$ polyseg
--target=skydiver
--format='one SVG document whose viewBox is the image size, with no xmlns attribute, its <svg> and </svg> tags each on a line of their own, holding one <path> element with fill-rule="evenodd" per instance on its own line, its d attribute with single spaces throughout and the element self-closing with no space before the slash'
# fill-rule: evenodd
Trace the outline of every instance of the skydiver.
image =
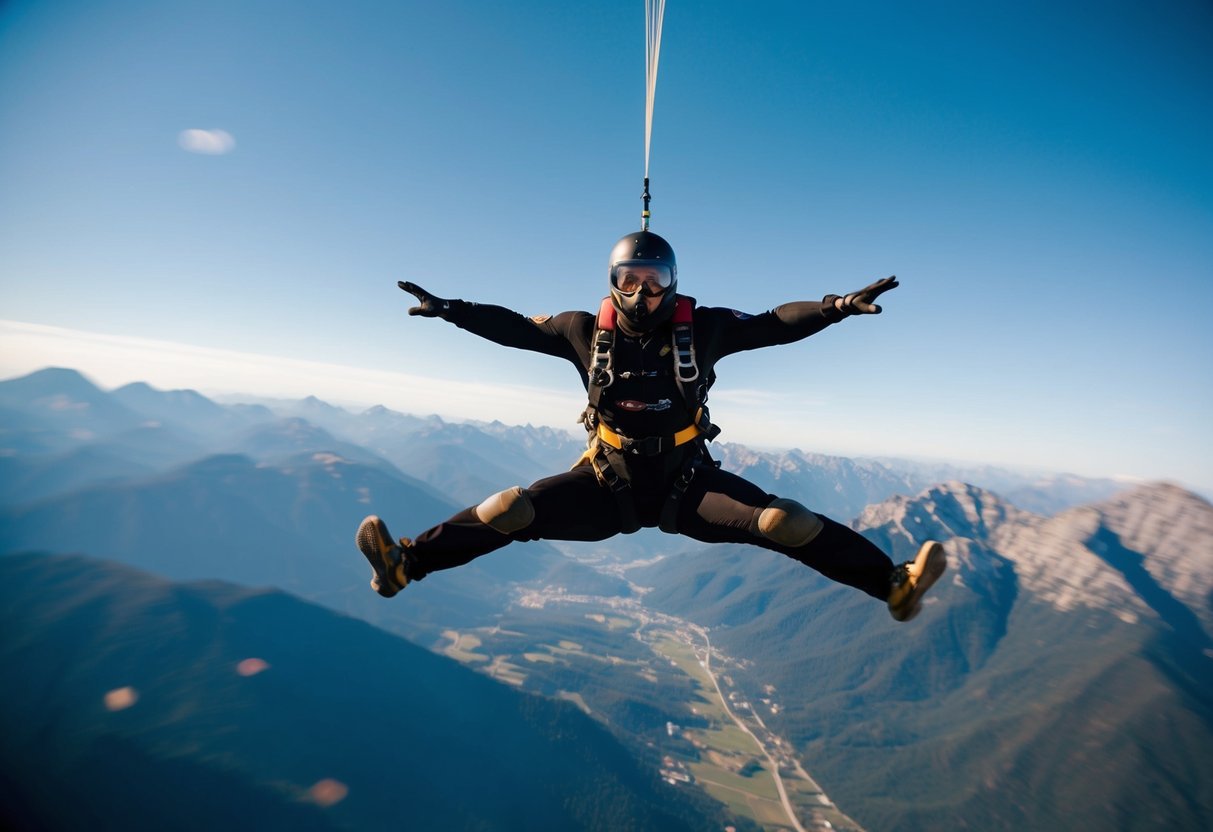
<svg viewBox="0 0 1213 832">
<path fill-rule="evenodd" d="M 374 514 L 364 519 L 356 535 L 357 546 L 373 568 L 371 587 L 387 598 L 432 572 L 457 567 L 515 541 L 552 540 L 598 541 L 651 526 L 709 543 L 748 543 L 783 553 L 828 577 L 885 602 L 894 620 L 908 621 L 920 611 L 922 596 L 946 570 L 946 556 L 939 542 L 924 541 L 913 559 L 897 566 L 875 545 L 855 531 L 796 502 L 770 494 L 712 461 L 705 443 L 716 435 L 705 405 L 717 361 L 736 352 L 799 341 L 851 316 L 881 313 L 874 300 L 899 284 L 890 276 L 852 293 L 786 304 L 754 316 L 726 308 L 696 307 L 691 299 L 678 295 L 675 253 L 663 238 L 646 230 L 624 235 L 612 249 L 609 260 L 609 294 L 597 316 L 580 310 L 529 318 L 503 307 L 441 298 L 408 281 L 397 285 L 418 299 L 408 315 L 439 318 L 499 344 L 565 358 L 577 368 L 590 400 L 582 419 L 589 431 L 588 448 L 572 470 L 497 493 L 413 538 L 393 539 L 384 522 Z"/>
</svg>

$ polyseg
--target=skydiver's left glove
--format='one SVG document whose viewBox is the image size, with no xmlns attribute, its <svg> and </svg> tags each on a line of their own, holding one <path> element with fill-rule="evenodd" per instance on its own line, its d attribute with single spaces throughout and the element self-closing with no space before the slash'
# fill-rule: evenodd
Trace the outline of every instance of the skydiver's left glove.
<svg viewBox="0 0 1213 832">
<path fill-rule="evenodd" d="M 900 285 L 894 275 L 875 282 L 862 289 L 844 296 L 832 295 L 826 295 L 823 299 L 823 304 L 834 307 L 837 313 L 841 313 L 838 318 L 859 314 L 881 314 L 882 308 L 872 302 L 883 293 Z"/>
<path fill-rule="evenodd" d="M 418 306 L 411 307 L 408 311 L 409 316 L 437 317 L 445 319 L 450 311 L 452 301 L 435 296 L 413 283 L 404 281 L 398 281 L 399 288 L 415 296 L 419 302 Z"/>
</svg>

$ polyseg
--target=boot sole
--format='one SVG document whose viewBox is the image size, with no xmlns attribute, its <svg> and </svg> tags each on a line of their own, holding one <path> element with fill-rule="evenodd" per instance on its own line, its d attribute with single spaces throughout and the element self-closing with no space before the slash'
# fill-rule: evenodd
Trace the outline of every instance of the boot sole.
<svg viewBox="0 0 1213 832">
<path fill-rule="evenodd" d="M 371 583 L 372 588 L 383 597 L 388 598 L 393 597 L 403 587 L 397 586 L 393 577 L 397 563 L 388 559 L 392 550 L 398 548 L 380 517 L 372 515 L 364 519 L 356 534 L 356 544 L 370 565 L 374 573 Z"/>
<path fill-rule="evenodd" d="M 911 593 L 901 608 L 906 612 L 901 617 L 891 610 L 894 619 L 904 623 L 912 619 L 922 610 L 921 598 L 945 572 L 947 567 L 947 558 L 942 544 L 932 541 L 923 546 L 915 558 L 915 562 L 925 557 L 920 574 Z"/>
</svg>

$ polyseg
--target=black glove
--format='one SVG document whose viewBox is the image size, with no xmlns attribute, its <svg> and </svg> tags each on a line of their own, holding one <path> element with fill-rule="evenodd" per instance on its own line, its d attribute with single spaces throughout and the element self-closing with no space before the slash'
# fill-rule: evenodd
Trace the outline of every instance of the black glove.
<svg viewBox="0 0 1213 832">
<path fill-rule="evenodd" d="M 872 303 L 878 296 L 887 291 L 897 287 L 899 284 L 894 275 L 875 282 L 860 290 L 848 294 L 844 297 L 833 295 L 828 295 L 823 299 L 824 303 L 831 304 L 844 315 L 867 314 L 880 314 L 882 310 L 880 306 Z"/>
<path fill-rule="evenodd" d="M 415 296 L 420 304 L 411 308 L 407 311 L 410 316 L 435 317 L 445 318 L 450 309 L 451 301 L 433 295 L 412 282 L 398 281 L 399 288 Z"/>
</svg>

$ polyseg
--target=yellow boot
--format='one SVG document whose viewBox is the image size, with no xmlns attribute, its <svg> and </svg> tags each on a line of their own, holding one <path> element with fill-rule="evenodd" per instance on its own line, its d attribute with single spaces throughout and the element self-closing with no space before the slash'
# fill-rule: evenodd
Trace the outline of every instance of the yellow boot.
<svg viewBox="0 0 1213 832">
<path fill-rule="evenodd" d="M 395 595 L 410 582 L 404 572 L 404 555 L 403 548 L 409 545 L 407 539 L 402 538 L 399 543 L 393 540 L 384 523 L 378 516 L 370 515 L 363 520 L 356 534 L 356 544 L 372 567 L 374 574 L 370 582 L 371 587 L 381 596 L 389 598 Z"/>
<path fill-rule="evenodd" d="M 921 546 L 915 558 L 897 567 L 894 573 L 892 586 L 887 602 L 890 613 L 894 619 L 903 622 L 908 621 L 917 615 L 921 608 L 921 598 L 930 587 L 934 584 L 947 568 L 947 559 L 942 545 L 935 541 L 926 541 Z"/>
</svg>

